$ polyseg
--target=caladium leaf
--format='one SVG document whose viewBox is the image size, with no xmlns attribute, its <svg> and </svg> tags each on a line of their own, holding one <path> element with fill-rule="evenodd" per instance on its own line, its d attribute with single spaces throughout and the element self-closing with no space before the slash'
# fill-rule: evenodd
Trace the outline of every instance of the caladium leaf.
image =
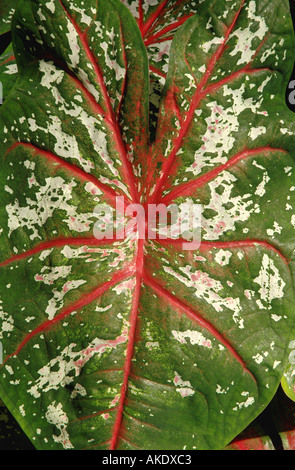
<svg viewBox="0 0 295 470">
<path fill-rule="evenodd" d="M 1 39 L 1 35 L 7 33 L 11 31 L 11 21 L 16 8 L 17 0 L 3 0 L 1 1 L 0 10 L 0 37 Z"/>
<path fill-rule="evenodd" d="M 169 58 L 171 43 L 175 33 L 184 22 L 191 16 L 200 10 L 200 6 L 205 7 L 204 2 L 199 0 L 194 1 L 188 0 L 156 0 L 152 1 L 146 0 L 121 0 L 129 9 L 136 20 L 146 47 L 149 60 L 150 82 L 150 136 L 153 141 L 157 122 L 159 104 L 168 69 Z"/>
<path fill-rule="evenodd" d="M 258 451 L 264 450 L 268 451 L 271 450 L 275 450 L 274 446 L 271 439 L 255 421 L 253 424 L 242 433 L 225 448 L 225 450 L 243 450 L 241 451 L 252 450 Z"/>
<path fill-rule="evenodd" d="M 294 182 L 293 169 L 294 119 L 284 102 L 284 92 L 292 67 L 294 40 L 288 2 L 250 0 L 210 2 L 181 26 L 172 42 L 169 68 L 161 106 L 155 144 L 148 146 L 148 59 L 141 32 L 129 11 L 119 0 L 89 1 L 85 7 L 77 0 L 42 1 L 20 0 L 14 19 L 14 49 L 19 70 L 17 82 L 1 109 L 1 239 L 0 331 L 4 354 L 0 383 L 0 395 L 38 449 L 183 449 L 222 449 L 261 412 L 275 394 L 287 361 L 289 340 L 294 332 L 294 293 L 292 277 Z M 117 196 L 134 205 L 200 203 L 203 208 L 202 243 L 198 250 L 184 250 L 182 239 L 139 239 L 137 232 L 125 231 L 124 237 L 99 240 L 93 236 L 98 202 L 117 208 Z"/>
<path fill-rule="evenodd" d="M 0 105 L 1 105 L 15 83 L 17 72 L 17 68 L 11 42 L 11 22 L 15 9 L 16 1 L 2 1 L 0 7 Z"/>
<path fill-rule="evenodd" d="M 0 6 L 0 106 L 8 95 L 16 80 L 17 74 L 17 68 L 11 42 L 11 22 L 15 9 L 16 1 L 11 2 L 3 1 Z"/>
<path fill-rule="evenodd" d="M 17 65 L 15 60 L 14 53 L 10 45 L 5 52 L 0 58 L 0 74 L 1 92 L 2 96 L 1 97 L 0 104 L 2 104 L 8 95 L 10 91 L 13 87 L 16 81 L 18 69 L 17 70 Z"/>
<path fill-rule="evenodd" d="M 11 23 L 16 6 L 17 0 L 2 0 L 0 7 L 0 59 L 1 61 L 1 56 L 7 48 L 11 43 Z"/>
</svg>

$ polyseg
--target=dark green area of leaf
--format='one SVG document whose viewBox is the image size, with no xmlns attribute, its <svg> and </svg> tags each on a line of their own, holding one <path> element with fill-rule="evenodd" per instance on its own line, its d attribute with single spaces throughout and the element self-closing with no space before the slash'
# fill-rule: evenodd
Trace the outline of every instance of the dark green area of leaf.
<svg viewBox="0 0 295 470">
<path fill-rule="evenodd" d="M 266 442 L 269 447 L 274 447 L 268 450 L 294 450 L 290 445 L 290 436 L 295 435 L 295 405 L 284 393 L 280 387 L 275 396 L 264 412 L 259 416 L 239 435 L 227 446 L 225 450 L 243 450 L 241 447 L 250 447 L 246 450 L 257 450 L 257 448 L 262 442 Z M 31 442 L 0 399 L 0 450 L 36 450 Z"/>
<path fill-rule="evenodd" d="M 0 7 L 0 40 L 2 40 L 1 35 L 10 31 L 11 27 L 11 20 L 13 13 L 14 13 L 17 2 L 17 0 L 1 0 Z"/>
</svg>

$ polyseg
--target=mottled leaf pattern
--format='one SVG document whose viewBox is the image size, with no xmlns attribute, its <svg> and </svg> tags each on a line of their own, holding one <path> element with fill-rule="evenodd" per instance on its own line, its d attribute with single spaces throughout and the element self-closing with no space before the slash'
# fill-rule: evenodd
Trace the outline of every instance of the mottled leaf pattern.
<svg viewBox="0 0 295 470">
<path fill-rule="evenodd" d="M 150 136 L 152 141 L 154 138 L 158 116 L 159 103 L 168 70 L 169 58 L 171 43 L 175 33 L 184 22 L 191 16 L 205 6 L 203 1 L 179 0 L 122 0 L 132 13 L 136 20 L 142 35 L 147 50 L 149 61 L 150 83 Z"/>
<path fill-rule="evenodd" d="M 5 355 L 0 378 L 0 395 L 38 449 L 222 449 L 263 410 L 275 393 L 288 360 L 288 344 L 294 332 L 293 242 L 294 238 L 294 117 L 284 104 L 284 91 L 292 69 L 294 41 L 288 1 L 239 0 L 191 2 L 197 13 L 192 16 L 187 2 L 127 2 L 136 19 L 120 0 L 90 1 L 84 4 L 76 0 L 20 0 L 14 19 L 14 49 L 19 70 L 18 80 L 1 109 L 0 244 L 0 335 Z M 114 208 L 119 195 L 128 203 L 197 203 L 203 206 L 202 242 L 198 251 L 183 250 L 183 240 L 141 240 L 130 230 L 124 238 L 97 240 L 93 234 L 96 204 L 107 203 Z M 174 14 L 180 24 L 171 46 L 169 66 L 162 98 L 155 142 L 149 146 L 149 73 L 146 43 L 175 30 L 164 30 Z"/>
<path fill-rule="evenodd" d="M 6 33 L 10 31 L 11 29 L 11 21 L 16 8 L 17 0 L 1 0 L 0 11 L 0 37 L 1 39 L 1 35 Z"/>
<path fill-rule="evenodd" d="M 10 91 L 13 87 L 16 81 L 17 77 L 17 67 L 13 51 L 11 45 L 0 58 L 0 82 L 2 85 L 2 101 L 4 102 Z"/>
</svg>

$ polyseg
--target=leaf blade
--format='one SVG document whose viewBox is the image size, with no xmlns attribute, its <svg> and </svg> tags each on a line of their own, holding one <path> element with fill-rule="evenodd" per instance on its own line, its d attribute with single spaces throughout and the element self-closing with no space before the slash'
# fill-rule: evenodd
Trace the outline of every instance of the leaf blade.
<svg viewBox="0 0 295 470">
<path fill-rule="evenodd" d="M 240 114 L 234 100 L 241 101 L 249 111 L 238 131 L 249 134 L 252 114 L 265 111 L 263 89 L 269 69 L 236 69 L 242 53 L 236 32 L 243 26 L 247 32 L 260 2 L 244 1 L 226 10 L 228 26 L 221 41 L 219 34 L 223 24 L 210 13 L 211 1 L 206 2 L 196 16 L 188 18 L 175 37 L 157 137 L 151 151 L 147 156 L 147 60 L 140 32 L 131 16 L 119 1 L 109 0 L 104 9 L 82 8 L 78 2 L 63 1 L 52 3 L 23 2 L 15 21 L 15 45 L 20 77 L 1 111 L 4 158 L 1 177 L 1 216 L 6 230 L 1 233 L 1 266 L 6 282 L 1 284 L 0 331 L 7 355 L 2 369 L 1 394 L 39 448 L 158 449 L 210 449 L 221 448 L 262 411 L 276 390 L 286 363 L 286 343 L 293 330 L 294 304 L 291 213 L 280 211 L 284 203 L 293 204 L 293 119 L 284 111 L 278 91 L 276 106 L 285 127 L 278 126 L 269 144 L 272 127 L 249 149 L 239 141 L 227 161 L 206 161 L 199 180 L 183 181 L 191 162 L 177 153 L 189 143 L 193 148 L 205 135 L 189 126 L 197 107 L 213 106 L 212 97 L 229 96 L 231 119 Z M 129 231 L 124 239 L 94 241 L 95 204 L 107 202 L 114 210 L 116 195 L 123 197 L 126 203 L 176 201 L 179 208 L 189 197 L 206 209 L 201 245 L 197 253 L 183 249 L 181 240 L 138 240 L 136 232 Z M 139 11 L 139 27 L 157 28 L 156 15 L 166 35 L 172 32 L 165 22 L 166 1 L 152 9 L 149 21 L 144 16 L 144 2 Z M 201 57 L 207 57 L 207 71 L 201 71 L 201 85 L 183 79 L 196 65 L 195 45 L 202 45 Z M 222 57 L 237 49 L 232 65 L 236 87 L 229 92 L 229 78 L 222 76 Z M 244 75 L 255 82 L 258 102 L 243 84 Z M 182 106 L 174 84 L 178 84 L 190 107 Z M 289 22 L 282 24 L 289 46 L 292 41 Z M 269 200 L 280 216 L 260 217 L 269 214 Z M 259 54 L 254 52 L 254 60 L 264 53 L 258 28 Z M 105 37 L 111 38 L 113 49 L 104 49 Z M 94 45 L 93 32 L 106 34 Z M 34 416 L 35 408 L 42 400 L 42 414 Z M 286 82 L 287 68 L 276 89 Z M 180 130 L 175 122 L 180 119 L 185 124 Z M 24 287 L 17 282 L 25 272 Z M 163 162 L 162 175 L 155 167 Z M 48 38 L 51 32 L 55 38 L 53 46 Z M 263 16 L 257 21 L 260 25 L 268 20 Z M 56 20 L 49 24 L 49 11 Z M 96 136 L 101 131 L 105 145 Z M 172 6 L 188 5 L 178 1 Z M 280 53 L 282 69 L 284 49 Z M 30 32 L 30 43 L 24 36 Z"/>
</svg>

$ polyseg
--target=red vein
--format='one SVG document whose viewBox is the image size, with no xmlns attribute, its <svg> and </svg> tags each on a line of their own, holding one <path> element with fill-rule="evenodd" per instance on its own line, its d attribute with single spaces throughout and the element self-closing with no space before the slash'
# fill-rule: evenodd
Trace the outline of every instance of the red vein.
<svg viewBox="0 0 295 470">
<path fill-rule="evenodd" d="M 156 42 L 157 44 L 160 43 L 168 41 L 172 41 L 174 37 L 173 33 L 172 35 L 164 37 L 160 37 Z M 145 44 L 146 46 L 146 43 Z"/>
<path fill-rule="evenodd" d="M 179 196 L 188 195 L 189 190 L 194 190 L 201 187 L 205 184 L 211 181 L 219 175 L 223 171 L 229 168 L 243 160 L 248 157 L 262 153 L 275 152 L 279 152 L 286 153 L 286 151 L 282 149 L 269 147 L 261 147 L 254 149 L 248 149 L 241 152 L 237 154 L 232 157 L 224 164 L 220 165 L 216 168 L 206 173 L 198 178 L 187 183 L 182 184 L 177 186 L 177 188 L 172 191 L 166 196 L 162 200 L 162 202 L 166 203 L 170 202 Z"/>
<path fill-rule="evenodd" d="M 129 440 L 125 438 L 121 438 L 122 440 L 123 441 L 127 443 L 130 447 L 134 447 L 139 450 L 142 450 L 142 448 L 136 445 Z"/>
<path fill-rule="evenodd" d="M 140 31 L 142 30 L 143 26 L 143 9 L 142 0 L 139 0 L 138 7 L 138 13 L 139 15 L 138 24 Z"/>
<path fill-rule="evenodd" d="M 251 62 L 250 62 L 243 68 L 231 74 L 227 77 L 213 84 L 208 86 L 204 91 L 204 95 L 210 94 L 217 90 L 227 83 L 234 80 L 240 76 L 244 74 L 246 74 L 250 75 L 255 73 L 264 72 L 262 71 L 272 72 L 272 70 L 266 67 L 264 67 L 256 69 L 251 69 L 250 66 L 252 62 L 253 58 L 252 57 Z"/>
<path fill-rule="evenodd" d="M 184 16 L 180 19 L 169 25 L 148 38 L 144 41 L 145 45 L 148 46 L 154 43 L 157 43 L 162 36 L 163 40 L 165 40 L 169 39 L 163 37 L 166 33 L 170 32 L 179 27 L 189 18 L 193 16 L 193 12 L 192 14 Z"/>
<path fill-rule="evenodd" d="M 61 167 L 78 176 L 82 179 L 93 183 L 97 187 L 103 191 L 112 201 L 114 204 L 115 199 L 118 195 L 113 188 L 109 187 L 102 183 L 94 176 L 86 172 L 82 169 L 73 164 L 66 161 L 49 150 L 45 150 L 38 147 L 31 143 L 17 142 L 10 147 L 6 153 L 7 154 L 15 148 L 20 145 L 31 149 L 35 151 L 40 155 L 45 156 L 48 160 L 52 160 L 58 163 Z M 128 199 L 126 195 L 123 196 Z"/>
<path fill-rule="evenodd" d="M 70 15 L 61 0 L 58 0 L 60 4 L 76 31 L 80 39 L 86 54 L 93 67 L 97 80 L 99 86 L 103 96 L 105 103 L 109 119 L 109 122 L 112 129 L 117 148 L 121 157 L 121 158 L 127 182 L 128 181 L 130 192 L 133 202 L 139 202 L 139 196 L 131 164 L 128 158 L 124 143 L 123 142 L 118 123 L 115 117 L 108 92 L 108 91 L 104 82 L 102 73 L 88 44 L 87 39 L 87 34 L 82 32 L 78 25 Z"/>
<path fill-rule="evenodd" d="M 231 345 L 215 328 L 212 324 L 203 318 L 200 314 L 195 311 L 189 306 L 168 291 L 152 279 L 146 274 L 145 274 L 143 278 L 144 282 L 162 297 L 164 296 L 169 302 L 172 305 L 186 313 L 187 316 L 198 323 L 198 325 L 206 330 L 219 341 L 224 345 L 231 354 L 240 364 L 247 373 L 249 373 L 253 380 L 256 382 L 255 378 L 249 369 L 247 368 L 245 363 L 241 357 L 237 352 Z"/>
<path fill-rule="evenodd" d="M 80 39 L 88 59 L 92 65 L 95 72 L 96 78 L 101 91 L 103 95 L 107 111 L 110 119 L 114 118 L 113 117 L 113 110 L 106 87 L 104 83 L 102 74 L 96 62 L 87 42 L 85 33 L 83 33 L 77 24 L 71 16 L 63 4 L 62 0 L 58 0 L 67 17 L 75 29 Z"/>
<path fill-rule="evenodd" d="M 155 429 L 159 431 L 160 429 L 160 428 L 156 426 L 151 424 L 152 423 L 148 423 L 144 421 L 142 421 L 135 417 L 131 415 L 126 412 L 125 411 L 126 416 L 127 416 L 132 420 L 136 421 L 142 425 L 143 425 L 150 428 Z"/>
<path fill-rule="evenodd" d="M 103 117 L 103 118 L 110 126 L 110 120 L 105 111 L 99 104 L 95 99 L 93 95 L 85 86 L 74 74 L 68 67 L 65 63 L 55 56 L 47 53 L 43 57 L 47 60 L 51 60 L 57 64 L 69 77 L 69 78 L 75 82 L 75 86 L 80 89 L 83 94 L 86 95 L 88 102 L 90 102 L 95 112 Z"/>
<path fill-rule="evenodd" d="M 152 14 L 149 18 L 144 24 L 141 30 L 142 35 L 143 39 L 154 23 L 158 18 L 168 2 L 168 0 L 163 0 L 157 8 Z"/>
<path fill-rule="evenodd" d="M 211 58 L 209 62 L 205 73 L 197 88 L 195 95 L 192 100 L 192 104 L 181 127 L 181 130 L 175 143 L 174 147 L 164 165 L 163 166 L 163 172 L 161 176 L 158 180 L 154 191 L 149 202 L 152 203 L 156 201 L 161 190 L 169 175 L 177 153 L 188 130 L 194 115 L 195 110 L 199 105 L 205 94 L 205 86 L 213 72 L 215 65 L 222 55 L 225 49 L 227 41 L 236 24 L 238 18 L 246 0 L 242 0 L 241 4 L 231 24 L 228 28 L 223 41 Z"/>
<path fill-rule="evenodd" d="M 254 239 L 245 239 L 247 240 L 225 242 L 221 241 L 202 241 L 199 250 L 206 250 L 214 248 L 212 247 L 225 248 L 234 248 L 253 247 L 260 246 L 271 250 L 280 256 L 280 257 L 284 262 L 289 269 L 290 261 L 280 250 L 273 245 L 268 242 L 262 240 Z"/>
<path fill-rule="evenodd" d="M 80 238 L 68 237 L 70 238 L 60 238 L 48 241 L 42 242 L 30 249 L 26 251 L 12 256 L 1 262 L 0 263 L 0 267 L 6 266 L 17 261 L 21 260 L 42 252 L 44 250 L 46 250 L 59 247 L 63 247 L 67 245 L 76 245 L 80 246 L 87 245 L 96 246 L 112 244 L 119 240 L 115 239 L 104 239 L 100 240 L 94 237 L 90 237 Z"/>
<path fill-rule="evenodd" d="M 290 260 L 276 247 L 270 243 L 263 240 L 255 239 L 244 239 L 246 240 L 230 241 L 225 242 L 223 241 L 201 241 L 200 245 L 198 249 L 200 252 L 210 250 L 213 248 L 217 248 L 221 249 L 226 248 L 233 248 L 254 247 L 260 246 L 270 250 L 274 252 L 279 255 L 289 269 Z M 167 244 L 176 246 L 181 247 L 183 243 L 188 241 L 181 238 L 175 239 L 165 238 L 167 239 L 156 240 L 152 240 L 155 242 L 159 242 L 162 244 Z"/>
<path fill-rule="evenodd" d="M 95 300 L 111 287 L 117 283 L 120 282 L 134 274 L 134 268 L 130 268 L 116 273 L 111 279 L 100 286 L 96 288 L 89 293 L 84 295 L 71 305 L 65 308 L 57 315 L 51 320 L 47 320 L 42 323 L 36 328 L 25 336 L 25 337 L 13 353 L 8 355 L 3 361 L 2 365 L 6 363 L 8 359 L 14 356 L 17 356 L 27 343 L 34 337 L 51 328 L 62 320 L 67 317 L 76 310 L 80 310 L 87 305 Z"/>
<path fill-rule="evenodd" d="M 76 418 L 75 420 L 69 421 L 69 424 L 72 424 L 76 422 L 80 422 L 81 421 L 90 419 L 100 415 L 112 412 L 114 409 L 115 411 L 117 407 L 112 407 L 114 408 L 108 409 L 94 413 L 91 415 L 84 416 Z M 81 397 L 80 400 L 81 402 Z"/>
<path fill-rule="evenodd" d="M 144 240 L 139 240 L 138 245 L 137 261 L 136 284 L 133 299 L 133 304 L 130 316 L 130 323 L 129 338 L 124 369 L 124 374 L 119 403 L 117 417 L 114 425 L 112 438 L 110 444 L 110 450 L 115 450 L 117 446 L 118 441 L 123 417 L 124 407 L 127 392 L 128 384 L 131 368 L 133 353 L 137 320 L 141 286 L 143 273 L 144 247 Z"/>
<path fill-rule="evenodd" d="M 15 60 L 15 56 L 13 55 L 9 57 L 4 61 L 0 63 L 1 66 L 4 65 L 9 62 Z"/>
<path fill-rule="evenodd" d="M 149 63 L 149 67 L 150 71 L 151 71 L 156 74 L 164 78 L 166 78 L 166 73 L 165 73 L 161 70 L 155 67 L 154 65 L 150 64 Z"/>
</svg>

